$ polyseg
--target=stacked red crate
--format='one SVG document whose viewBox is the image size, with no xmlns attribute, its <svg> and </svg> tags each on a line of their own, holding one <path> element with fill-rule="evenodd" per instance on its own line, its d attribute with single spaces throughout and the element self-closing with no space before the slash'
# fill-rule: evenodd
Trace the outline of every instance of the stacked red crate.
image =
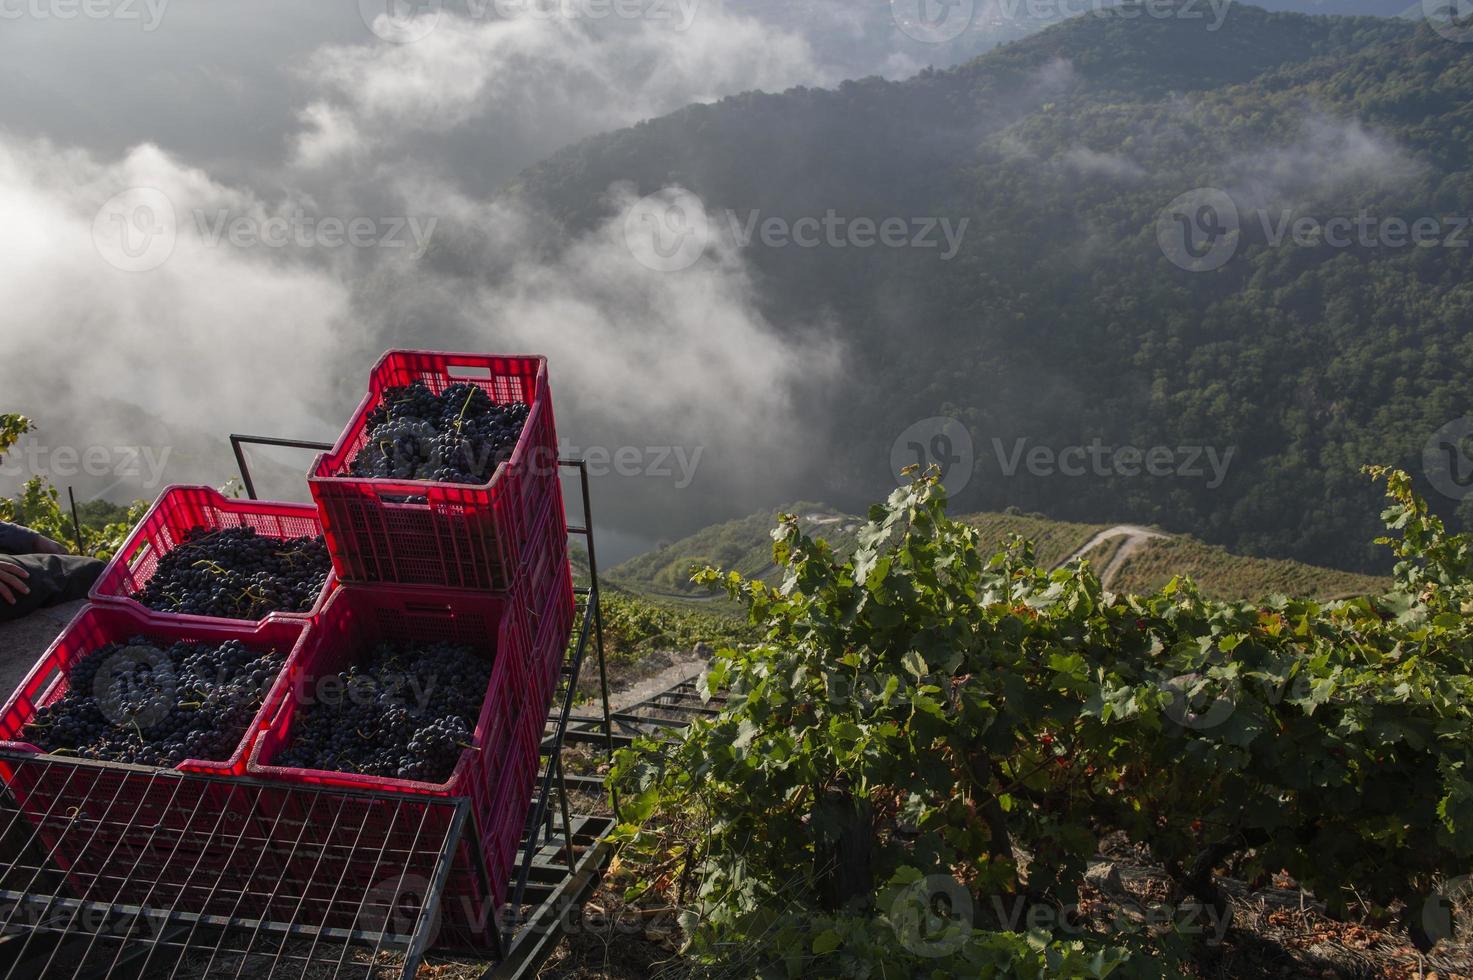
<svg viewBox="0 0 1473 980">
<path fill-rule="evenodd" d="M 140 609 L 91 604 L 74 619 L 13 694 L 0 717 L 0 750 L 34 758 L 36 763 L 0 760 L 0 774 L 20 809 L 80 895 L 100 886 L 116 890 L 120 881 L 149 882 L 149 894 L 162 894 L 194 874 L 210 874 L 238 889 L 245 884 L 249 869 L 233 866 L 219 840 L 241 833 L 244 808 L 229 784 L 198 782 L 185 787 L 179 779 L 157 779 L 155 770 L 140 766 L 93 762 L 48 767 L 44 750 L 27 741 L 25 728 L 41 707 L 53 704 L 68 691 L 68 673 L 82 657 L 108 645 L 141 638 L 168 645 L 180 641 L 218 644 L 236 639 L 254 651 L 275 651 L 286 656 L 286 665 L 263 696 L 262 706 L 231 756 L 224 760 L 184 760 L 176 771 L 228 776 L 244 775 L 255 737 L 276 713 L 292 688 L 297 655 L 306 637 L 306 622 L 276 618 L 257 623 L 209 624 L 150 615 Z M 144 901 L 142 893 L 126 900 Z"/>
<path fill-rule="evenodd" d="M 221 644 L 235 639 L 254 652 L 273 650 L 286 656 L 286 665 L 267 691 L 263 692 L 263 705 L 231 758 L 222 761 L 186 760 L 177 767 L 180 771 L 228 775 L 242 775 L 256 735 L 278 711 L 292 686 L 308 626 L 302 621 L 272 617 L 258 623 L 201 623 L 194 619 L 151 615 L 138 609 L 97 604 L 86 606 L 42 657 L 9 700 L 0 719 L 0 751 L 42 754 L 43 750 L 25 741 L 24 729 L 39 708 L 57 702 L 68 690 L 67 673 L 86 655 L 110 644 L 124 644 L 137 637 L 170 645 L 177 642 Z"/>
<path fill-rule="evenodd" d="M 323 535 L 322 524 L 314 505 L 231 499 L 208 487 L 173 486 L 166 489 L 127 539 L 91 590 L 90 599 L 94 604 L 121 606 L 145 613 L 151 612 L 132 598 L 144 588 L 157 570 L 159 562 L 195 528 L 214 530 L 242 527 L 253 528 L 259 536 L 273 539 L 314 538 Z M 332 574 L 313 608 L 301 613 L 274 613 L 272 618 L 311 622 L 336 587 L 336 574 Z M 238 625 L 240 621 L 206 617 L 166 614 L 170 622 L 204 625 Z"/>
<path fill-rule="evenodd" d="M 248 774 L 265 780 L 391 794 L 469 798 L 478 844 L 488 858 L 505 853 L 511 831 L 501 822 L 503 805 L 512 804 L 524 821 L 534 779 L 525 775 L 526 759 L 536 760 L 544 713 L 516 694 L 528 688 L 531 648 L 524 600 L 519 592 L 509 596 L 379 587 L 347 587 L 337 592 L 317 619 L 299 653 L 291 689 L 256 742 L 248 766 Z M 354 695 L 331 682 L 359 655 L 383 643 L 425 643 L 441 641 L 461 646 L 493 662 L 492 674 L 473 737 L 451 775 L 441 784 L 358 774 L 284 767 L 275 760 L 292 742 L 295 725 L 304 710 L 322 701 Z M 306 854 L 317 854 L 331 828 L 305 820 L 294 832 L 308 844 Z M 492 865 L 491 896 L 497 905 L 504 898 L 508 864 Z M 351 875 L 355 863 L 372 868 L 372 856 L 366 852 L 343 873 Z M 514 852 L 522 830 L 519 822 L 509 845 Z M 536 720 L 537 738 L 528 735 L 528 719 Z M 424 693 L 406 689 L 402 696 L 411 699 Z M 306 868 L 289 869 L 306 876 Z"/>
<path fill-rule="evenodd" d="M 546 359 L 538 356 L 501 356 L 407 350 L 388 352 L 371 372 L 368 392 L 333 449 L 318 458 L 309 479 L 342 590 L 319 617 L 308 659 L 322 658 L 322 670 L 338 671 L 332 650 L 361 651 L 372 632 L 354 638 L 338 630 L 348 608 L 378 602 L 367 597 L 433 597 L 461 615 L 476 615 L 492 597 L 500 601 L 502 629 L 492 652 L 470 639 L 455 641 L 495 655 L 496 665 L 483 722 L 492 722 L 484 733 L 478 729 L 475 762 L 440 786 L 284 772 L 269 765 L 290 734 L 291 704 L 258 744 L 251 772 L 270 779 L 316 779 L 398 793 L 428 793 L 471 798 L 478 842 L 490 873 L 494 898 L 499 904 L 515 859 L 539 765 L 544 723 L 564 658 L 573 619 L 573 593 L 564 502 L 559 477 L 556 427 Z M 353 477 L 350 466 L 369 438 L 369 419 L 393 389 L 419 382 L 437 394 L 457 384 L 477 385 L 497 404 L 527 404 L 527 422 L 513 451 L 484 486 Z M 385 628 L 391 636 L 434 638 L 424 629 Z M 463 898 L 447 892 L 447 905 Z M 308 665 L 304 677 L 319 670 Z"/>
<path fill-rule="evenodd" d="M 518 575 L 535 520 L 550 501 L 561 505 L 556 433 L 545 357 L 505 357 L 396 350 L 385 355 L 371 374 L 369 392 L 333 449 L 319 457 L 309 478 L 339 578 L 346 583 L 410 585 L 481 591 L 509 591 Z M 456 383 L 477 385 L 499 404 L 518 402 L 529 406 L 528 418 L 518 445 L 485 486 L 361 478 L 350 475 L 351 464 L 369 438 L 369 417 L 390 389 L 419 381 L 438 394 Z"/>
<path fill-rule="evenodd" d="M 179 791 L 143 767 L 85 763 L 61 769 L 0 763 L 0 772 L 65 869 L 100 879 L 93 842 L 47 824 L 59 808 L 93 826 L 103 826 L 109 815 L 86 813 L 97 795 L 73 791 L 107 781 L 109 808 L 121 804 L 160 814 L 147 841 L 112 842 L 107 856 L 123 853 L 153 871 L 160 886 L 178 877 L 179 862 L 215 861 L 188 842 L 216 836 L 223 821 L 248 821 L 236 837 L 264 842 L 270 873 L 306 886 L 326 853 L 342 856 L 337 882 L 352 882 L 373 869 L 335 838 L 339 824 L 320 824 L 294 787 L 342 787 L 382 800 L 467 799 L 473 828 L 457 856 L 444 901 L 449 936 L 489 943 L 522 834 L 539 766 L 544 723 L 573 627 L 574 601 L 551 396 L 545 358 L 397 351 L 386 354 L 371 374 L 369 392 L 333 450 L 319 458 L 308 479 L 316 506 L 230 500 L 207 488 L 172 487 L 165 491 L 101 577 L 86 608 L 35 668 L 0 717 L 0 749 L 44 756 L 21 738 L 25 723 L 66 690 L 65 672 L 89 651 L 133 637 L 285 647 L 289 659 L 236 752 L 226 762 L 185 761 L 180 771 L 250 776 L 253 780 L 211 791 L 189 810 L 156 795 Z M 320 684 L 384 641 L 452 642 L 494 662 L 475 736 L 449 779 L 439 785 L 274 765 L 291 740 L 294 722 L 319 693 Z M 303 614 L 275 614 L 258 623 L 152 613 L 134 600 L 164 557 L 192 529 L 237 526 L 276 538 L 325 535 L 335 570 L 315 609 Z M 343 475 L 366 440 L 367 418 L 391 388 L 419 381 L 438 392 L 456 383 L 476 384 L 498 401 L 528 404 L 527 424 L 512 454 L 485 486 L 365 480 Z M 365 808 L 369 824 L 400 811 Z M 483 856 L 489 883 L 478 874 L 472 851 Z M 299 866 L 298 854 L 316 855 L 313 867 Z"/>
</svg>

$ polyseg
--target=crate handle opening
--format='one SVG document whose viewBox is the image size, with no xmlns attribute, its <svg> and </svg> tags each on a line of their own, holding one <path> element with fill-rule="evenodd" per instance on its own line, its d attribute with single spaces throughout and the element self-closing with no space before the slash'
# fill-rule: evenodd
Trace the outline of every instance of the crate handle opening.
<svg viewBox="0 0 1473 980">
<path fill-rule="evenodd" d="M 467 365 L 451 364 L 446 366 L 445 372 L 447 376 L 454 379 L 475 380 L 491 380 L 494 376 L 490 367 L 482 365 Z"/>
<path fill-rule="evenodd" d="M 375 496 L 386 505 L 404 507 L 428 507 L 428 493 L 421 493 L 405 492 L 405 490 L 394 491 L 386 489 L 375 491 Z"/>
<path fill-rule="evenodd" d="M 448 604 L 438 604 L 419 602 L 407 602 L 404 607 L 405 611 L 410 613 L 449 616 L 454 616 L 454 609 Z"/>
<path fill-rule="evenodd" d="M 136 572 L 140 566 L 152 552 L 152 542 L 145 540 L 140 540 L 125 560 L 125 564 L 129 572 Z"/>
</svg>

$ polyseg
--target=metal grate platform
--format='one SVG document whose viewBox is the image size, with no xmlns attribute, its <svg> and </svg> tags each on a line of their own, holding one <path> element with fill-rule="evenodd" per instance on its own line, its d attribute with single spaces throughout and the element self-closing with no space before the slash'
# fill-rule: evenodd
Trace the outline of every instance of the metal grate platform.
<svg viewBox="0 0 1473 980">
<path fill-rule="evenodd" d="M 427 946 L 444 926 L 440 900 L 464 850 L 467 804 L 460 800 L 414 800 L 6 754 L 0 757 L 10 788 L 0 800 L 5 862 L 0 868 L 1 977 L 373 977 L 412 976 Z"/>
</svg>

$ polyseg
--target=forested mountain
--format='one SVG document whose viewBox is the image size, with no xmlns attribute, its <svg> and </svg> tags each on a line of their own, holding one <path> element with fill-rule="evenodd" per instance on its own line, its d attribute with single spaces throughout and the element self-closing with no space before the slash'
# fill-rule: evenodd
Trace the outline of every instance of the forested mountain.
<svg viewBox="0 0 1473 980">
<path fill-rule="evenodd" d="M 942 68 L 959 64 L 1006 42 L 1017 40 L 1071 17 L 1107 9 L 1118 0 L 962 0 L 948 7 L 939 0 L 720 0 L 728 12 L 746 14 L 807 39 L 821 60 L 853 78 L 877 75 L 894 78 L 928 66 Z M 1416 0 L 1268 0 L 1260 5 L 1270 10 L 1325 15 L 1364 15 L 1421 19 L 1425 14 Z M 1198 10 L 1209 12 L 1208 0 L 1198 0 Z M 915 24 L 922 17 L 934 18 L 931 24 Z M 1227 7 L 1235 0 L 1213 0 Z M 702 10 L 716 1 L 704 0 Z"/>
<path fill-rule="evenodd" d="M 945 72 L 727 99 L 584 142 L 524 174 L 515 189 L 545 207 L 573 233 L 611 218 L 610 186 L 630 181 L 641 195 L 679 186 L 699 196 L 721 236 L 757 217 L 816 217 L 943 219 L 966 232 L 949 262 L 944 248 L 782 247 L 756 239 L 741 248 L 766 317 L 784 331 L 838 337 L 850 369 L 843 384 L 814 393 L 829 415 L 803 422 L 828 436 L 817 451 L 813 492 L 846 507 L 888 482 L 892 443 L 911 422 L 938 415 L 960 419 L 975 442 L 958 508 L 995 511 L 1014 504 L 1064 520 L 1151 522 L 1245 552 L 1376 571 L 1387 566 L 1374 547 L 1378 497 L 1359 471 L 1366 462 L 1401 464 L 1425 479 L 1424 450 L 1435 432 L 1473 409 L 1473 290 L 1467 218 L 1473 211 L 1473 46 L 1409 21 L 1273 13 L 1234 3 L 1216 31 L 1180 4 L 1177 16 L 1142 16 L 1139 7 L 1080 17 Z M 1123 475 L 1113 462 L 1077 477 L 1019 461 L 1028 450 L 1088 446 L 1170 448 L 1175 462 L 1157 475 Z M 1220 475 L 1185 476 L 1180 449 L 1211 449 L 1225 464 Z M 1410 246 L 1404 225 L 1430 219 L 1436 234 Z M 1369 223 L 1370 233 L 1341 238 L 1333 220 Z M 1446 513 L 1455 501 L 1423 486 Z"/>
</svg>

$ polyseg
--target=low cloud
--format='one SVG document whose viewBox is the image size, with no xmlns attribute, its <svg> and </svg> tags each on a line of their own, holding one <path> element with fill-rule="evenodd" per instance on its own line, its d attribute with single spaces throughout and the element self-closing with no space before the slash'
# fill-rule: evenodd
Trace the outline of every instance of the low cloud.
<svg viewBox="0 0 1473 980">
<path fill-rule="evenodd" d="M 468 126 L 495 143 L 521 148 L 514 165 L 520 167 L 582 136 L 619 128 L 694 103 L 755 89 L 771 91 L 837 80 L 819 65 L 807 40 L 711 5 L 700 9 L 684 30 L 665 20 L 587 20 L 522 13 L 507 17 L 441 14 L 433 29 L 413 44 L 332 45 L 317 51 L 304 70 L 316 97 L 301 111 L 302 128 L 294 143 L 295 163 L 315 168 L 365 156 L 432 156 L 447 149 L 441 140 Z"/>
<path fill-rule="evenodd" d="M 47 446 L 169 448 L 167 481 L 221 483 L 232 471 L 223 438 L 232 431 L 331 439 L 356 403 L 370 362 L 387 346 L 425 346 L 546 353 L 551 358 L 563 432 L 579 447 L 677 447 L 700 460 L 700 470 L 684 477 L 715 496 L 687 493 L 671 479 L 613 479 L 599 492 L 626 525 L 647 526 L 656 514 L 686 509 L 692 521 L 722 514 L 731 494 L 771 492 L 774 472 L 802 473 L 814 454 L 789 436 L 802 399 L 820 397 L 839 370 L 839 345 L 818 325 L 771 324 L 760 312 L 757 291 L 739 252 L 718 241 L 693 267 L 665 274 L 639 264 L 624 237 L 622 215 L 633 195 L 612 188 L 609 219 L 581 236 L 568 236 L 553 220 L 507 197 L 484 200 L 423 176 L 404 179 L 393 207 L 435 228 L 429 252 L 291 244 L 240 248 L 220 233 L 219 214 L 260 229 L 316 206 L 306 194 L 265 201 L 145 144 L 110 162 L 40 142 L 2 138 L 0 142 L 0 207 L 9 217 L 0 254 L 10 272 L 0 287 L 8 324 L 0 375 L 6 408 L 34 416 Z M 99 207 L 130 187 L 161 196 L 150 221 L 172 208 L 174 241 L 157 266 L 129 272 L 95 239 Z M 79 490 L 151 497 L 160 487 L 113 479 L 76 480 Z M 281 486 L 301 497 L 305 457 L 283 461 Z"/>
<path fill-rule="evenodd" d="M 349 288 L 326 267 L 211 247 L 194 234 L 189 214 L 196 208 L 224 208 L 246 214 L 262 208 L 249 194 L 224 186 L 151 145 L 139 146 L 118 160 L 104 161 L 42 142 L 0 138 L 0 211 L 8 216 L 0 242 L 0 259 L 8 273 L 0 282 L 0 305 L 6 310 L 5 355 L 0 361 L 0 387 L 8 407 L 35 416 L 48 438 L 83 444 L 137 444 L 140 424 L 152 429 L 152 437 L 181 445 L 242 428 L 299 431 L 351 321 Z M 128 188 L 148 188 L 174 205 L 177 238 L 166 262 L 148 272 L 130 272 L 111 264 L 93 234 L 100 206 Z"/>
<path fill-rule="evenodd" d="M 1231 193 L 1241 209 L 1292 207 L 1319 202 L 1331 197 L 1390 191 L 1409 186 L 1426 168 L 1391 138 L 1366 127 L 1357 119 L 1336 119 L 1317 114 L 1306 117 L 1296 138 L 1281 145 L 1265 147 L 1231 157 L 1224 170 L 1232 179 Z"/>
<path fill-rule="evenodd" d="M 1069 149 L 1061 157 L 1061 161 L 1065 167 L 1076 173 L 1087 176 L 1098 176 L 1118 180 L 1132 180 L 1145 176 L 1145 170 L 1123 154 L 1104 153 L 1080 146 Z"/>
</svg>

